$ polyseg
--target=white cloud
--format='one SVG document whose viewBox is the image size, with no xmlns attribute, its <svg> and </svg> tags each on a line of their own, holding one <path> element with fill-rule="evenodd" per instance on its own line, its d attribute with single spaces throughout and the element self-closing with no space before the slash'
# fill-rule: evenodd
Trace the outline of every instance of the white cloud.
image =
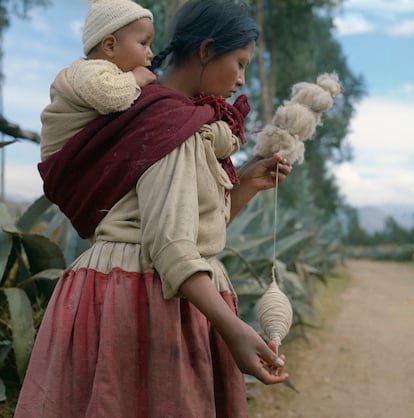
<svg viewBox="0 0 414 418">
<path fill-rule="evenodd" d="M 381 32 L 389 36 L 396 37 L 409 37 L 414 36 L 414 0 L 399 0 L 395 1 L 381 0 L 346 0 L 338 9 L 338 14 L 334 22 L 335 27 L 339 36 L 376 32 Z"/>
<path fill-rule="evenodd" d="M 42 13 L 41 13 L 37 10 L 34 9 L 29 12 L 29 21 L 33 29 L 38 32 L 43 33 L 49 33 L 51 32 L 51 28 L 49 24 L 45 18 L 44 18 Z"/>
<path fill-rule="evenodd" d="M 368 150 L 373 153 L 380 149 L 392 154 L 395 152 L 414 152 L 414 125 L 413 121 L 414 109 L 414 100 L 404 100 L 395 98 L 377 97 L 369 97 L 358 105 L 355 117 L 352 121 L 350 126 L 351 134 L 349 138 L 352 144 L 361 150 Z"/>
<path fill-rule="evenodd" d="M 81 39 L 83 28 L 84 23 L 80 20 L 75 20 L 70 22 L 69 26 L 71 30 L 71 31 L 76 38 Z"/>
<path fill-rule="evenodd" d="M 404 21 L 397 24 L 387 29 L 385 32 L 391 36 L 396 36 L 409 37 L 414 36 L 414 20 L 407 20 L 409 21 Z"/>
<path fill-rule="evenodd" d="M 338 17 L 334 19 L 334 24 L 336 31 L 339 35 L 347 35 L 365 33 L 373 32 L 375 30 L 375 26 L 368 22 L 368 21 L 364 16 L 355 14 L 348 14 L 343 17 Z"/>
<path fill-rule="evenodd" d="M 353 10 L 375 13 L 376 14 L 383 14 L 396 13 L 401 14 L 414 12 L 414 2 L 411 0 L 392 0 L 394 1 L 386 0 L 346 0 L 344 3 L 344 7 Z"/>
<path fill-rule="evenodd" d="M 37 170 L 37 166 L 34 164 L 32 165 L 12 165 L 6 166 L 5 173 L 5 195 L 7 199 L 21 201 L 32 201 L 34 200 L 43 194 L 41 178 Z"/>
<path fill-rule="evenodd" d="M 351 123 L 351 132 L 348 139 L 354 149 L 355 158 L 353 162 L 340 165 L 334 169 L 338 184 L 348 203 L 357 206 L 370 204 L 374 205 L 383 204 L 407 204 L 414 205 L 414 125 L 413 121 L 414 109 L 414 101 L 391 100 L 376 97 L 367 99 L 358 106 L 356 115 Z"/>
<path fill-rule="evenodd" d="M 352 164 L 346 163 L 335 169 L 335 174 L 342 193 L 345 196 L 347 203 L 353 206 L 364 206 L 405 205 L 414 206 L 414 172 L 400 170 L 397 174 L 391 169 L 383 168 L 383 172 L 374 178 L 369 178 L 365 176 Z"/>
<path fill-rule="evenodd" d="M 410 94 L 414 92 L 414 83 L 407 83 L 403 85 L 403 92 L 407 94 Z"/>
</svg>

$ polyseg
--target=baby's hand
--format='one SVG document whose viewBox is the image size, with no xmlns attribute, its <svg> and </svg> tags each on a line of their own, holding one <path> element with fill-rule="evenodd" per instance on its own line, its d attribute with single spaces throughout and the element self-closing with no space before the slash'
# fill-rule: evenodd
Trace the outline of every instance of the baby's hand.
<svg viewBox="0 0 414 418">
<path fill-rule="evenodd" d="M 142 66 L 140 66 L 133 69 L 132 72 L 135 78 L 136 82 L 139 87 L 142 87 L 151 83 L 155 81 L 157 78 L 156 74 L 151 71 L 146 67 Z"/>
</svg>

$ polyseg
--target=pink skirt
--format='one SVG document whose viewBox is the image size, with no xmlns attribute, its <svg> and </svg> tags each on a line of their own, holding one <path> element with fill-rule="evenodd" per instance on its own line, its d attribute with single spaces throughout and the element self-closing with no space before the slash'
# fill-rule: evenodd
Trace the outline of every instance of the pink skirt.
<svg viewBox="0 0 414 418">
<path fill-rule="evenodd" d="M 48 306 L 37 337 L 14 417 L 19 418 L 215 418 L 247 417 L 246 395 L 244 377 L 235 364 L 231 355 L 221 338 L 201 313 L 185 299 L 165 300 L 162 296 L 161 283 L 156 274 L 131 272 L 115 267 L 107 274 L 88 268 L 68 271 L 60 279 Z M 237 315 L 236 298 L 226 291 L 221 295 Z"/>
</svg>

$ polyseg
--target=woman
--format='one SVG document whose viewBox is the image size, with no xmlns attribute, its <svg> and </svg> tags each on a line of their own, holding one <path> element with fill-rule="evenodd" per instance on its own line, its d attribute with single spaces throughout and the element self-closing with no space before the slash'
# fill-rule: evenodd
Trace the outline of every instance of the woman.
<svg viewBox="0 0 414 418">
<path fill-rule="evenodd" d="M 275 168 L 279 164 L 279 184 L 291 170 L 287 162 L 276 155 L 247 167 L 239 180 L 230 159 L 243 138 L 243 120 L 249 107 L 242 98 L 232 106 L 224 101 L 244 85 L 245 69 L 252 59 L 258 30 L 245 5 L 235 0 L 194 0 L 184 5 L 174 20 L 169 46 L 153 60 L 154 68 L 169 56 L 168 64 L 160 77 L 160 84 L 144 87 L 139 100 L 126 112 L 99 118 L 70 140 L 64 148 L 39 165 L 47 196 L 66 213 L 81 236 L 90 237 L 93 246 L 78 258 L 60 279 L 43 320 L 17 407 L 15 418 L 59 417 L 174 418 L 247 417 L 247 406 L 243 373 L 249 373 L 268 385 L 285 381 L 284 358 L 277 355 L 275 346 L 268 347 L 259 335 L 237 317 L 237 299 L 228 277 L 215 257 L 224 247 L 226 226 L 258 191 L 274 187 L 276 179 Z"/>
</svg>

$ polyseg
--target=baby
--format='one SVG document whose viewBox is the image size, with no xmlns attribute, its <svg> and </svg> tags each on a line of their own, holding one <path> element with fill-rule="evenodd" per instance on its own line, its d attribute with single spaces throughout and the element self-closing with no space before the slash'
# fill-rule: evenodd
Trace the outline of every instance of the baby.
<svg viewBox="0 0 414 418">
<path fill-rule="evenodd" d="M 153 56 L 151 46 L 154 36 L 153 16 L 151 12 L 131 0 L 93 0 L 86 15 L 83 33 L 83 49 L 86 57 L 78 59 L 68 67 L 59 72 L 51 86 L 50 91 L 51 102 L 45 108 L 41 114 L 42 129 L 41 134 L 41 157 L 42 161 L 63 147 L 67 140 L 83 128 L 86 124 L 100 115 L 123 111 L 129 108 L 140 95 L 142 87 L 156 80 L 156 75 L 149 70 Z"/>
</svg>

